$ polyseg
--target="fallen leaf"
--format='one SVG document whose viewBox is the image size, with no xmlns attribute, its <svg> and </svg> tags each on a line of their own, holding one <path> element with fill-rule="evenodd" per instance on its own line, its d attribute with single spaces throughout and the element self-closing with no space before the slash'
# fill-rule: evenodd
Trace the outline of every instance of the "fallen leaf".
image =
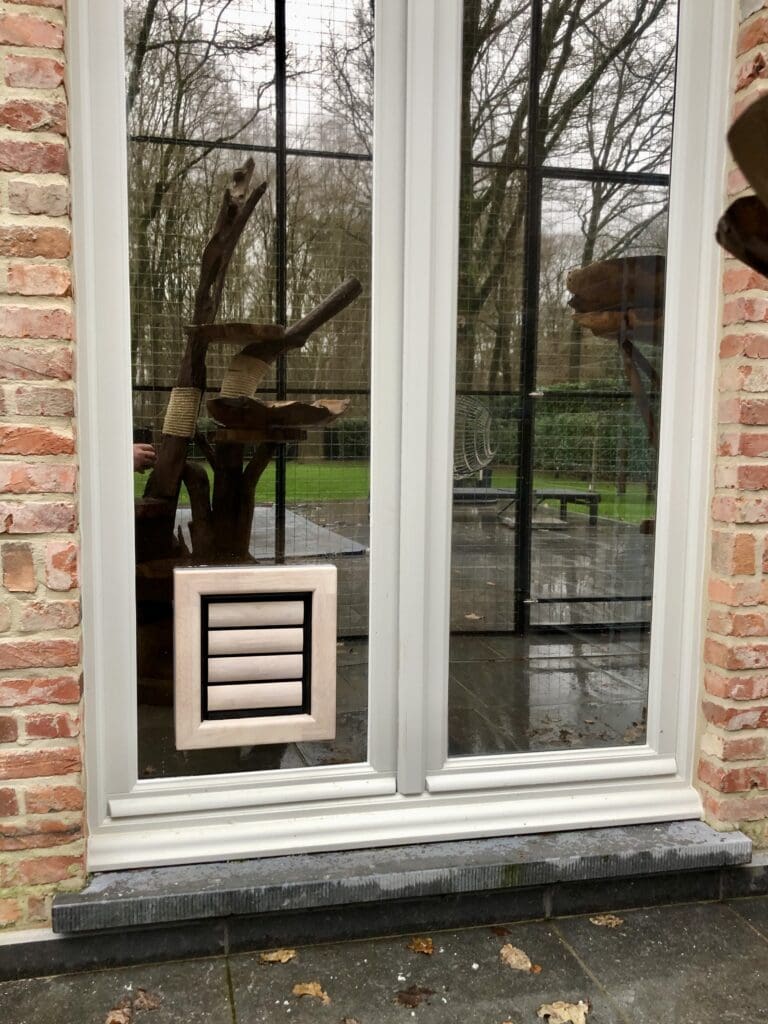
<svg viewBox="0 0 768 1024">
<path fill-rule="evenodd" d="M 296 949 L 283 948 L 272 951 L 260 953 L 260 962 L 271 964 L 278 963 L 282 964 L 290 961 L 296 957 Z"/>
<path fill-rule="evenodd" d="M 421 988 L 414 985 L 405 990 L 399 991 L 396 997 L 396 1002 L 406 1007 L 413 1009 L 419 1006 L 424 999 L 434 994 L 434 990 L 426 988 Z"/>
<path fill-rule="evenodd" d="M 500 952 L 500 960 L 512 969 L 533 973 L 540 973 L 541 967 L 533 964 L 527 954 L 518 948 L 508 943 L 501 947 Z"/>
<path fill-rule="evenodd" d="M 133 1002 L 133 1010 L 149 1011 L 157 1009 L 161 1003 L 160 998 L 154 994 L 143 989 L 139 988 Z"/>
<path fill-rule="evenodd" d="M 615 928 L 624 923 L 623 919 L 613 914 L 602 914 L 590 918 L 590 922 L 595 925 L 604 927 Z"/>
<path fill-rule="evenodd" d="M 407 948 L 416 953 L 419 953 L 427 955 L 432 955 L 434 952 L 433 940 L 428 937 L 413 937 L 407 947 Z"/>
<path fill-rule="evenodd" d="M 474 612 L 471 612 L 464 615 L 464 619 L 471 621 L 479 621 L 484 617 Z"/>
<path fill-rule="evenodd" d="M 292 991 L 293 995 L 300 997 L 306 996 L 319 999 L 325 1005 L 331 1004 L 331 999 L 318 982 L 311 982 L 309 983 L 298 983 L 294 985 Z"/>
<path fill-rule="evenodd" d="M 511 934 L 509 929 L 503 926 L 491 926 L 490 931 L 495 935 L 501 937 Z"/>
<path fill-rule="evenodd" d="M 645 733 L 645 726 L 641 723 L 634 723 L 624 731 L 623 742 L 626 743 L 634 743 L 643 738 Z"/>
<path fill-rule="evenodd" d="M 590 1009 L 589 1002 L 580 1001 L 576 1004 L 560 1001 L 540 1006 L 537 1011 L 537 1017 L 548 1020 L 548 1024 L 587 1024 L 587 1015 Z"/>
<path fill-rule="evenodd" d="M 129 1007 L 110 1010 L 105 1020 L 105 1024 L 131 1024 L 133 1015 L 130 1007 Z"/>
</svg>

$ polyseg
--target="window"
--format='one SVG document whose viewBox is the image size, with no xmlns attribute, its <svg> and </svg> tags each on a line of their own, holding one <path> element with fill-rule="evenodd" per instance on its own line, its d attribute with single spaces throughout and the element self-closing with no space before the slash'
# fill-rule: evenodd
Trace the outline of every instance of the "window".
<svg viewBox="0 0 768 1024">
<path fill-rule="evenodd" d="M 711 0 L 681 0 L 673 162 L 667 167 L 668 111 L 649 145 L 623 165 L 615 153 L 591 166 L 589 96 L 581 97 L 565 132 L 544 134 L 547 83 L 555 82 L 559 105 L 588 69 L 579 64 L 560 77 L 530 59 L 553 11 L 568 12 L 572 3 L 502 3 L 516 87 L 505 96 L 500 125 L 521 110 L 521 141 L 512 166 L 495 151 L 496 136 L 461 136 L 472 40 L 462 25 L 475 0 L 392 0 L 375 6 L 372 144 L 363 113 L 371 110 L 362 65 L 348 72 L 355 96 L 346 118 L 328 77 L 339 59 L 361 60 L 369 4 L 356 0 L 309 4 L 164 0 L 157 6 L 205 15 L 184 37 L 152 36 L 146 59 L 161 68 L 166 44 L 182 64 L 204 51 L 204 106 L 191 104 L 181 135 L 163 117 L 162 88 L 134 99 L 126 125 L 126 37 L 136 50 L 147 5 L 92 0 L 73 11 L 76 214 L 81 363 L 90 803 L 92 869 L 699 815 L 690 777 L 702 554 L 713 350 L 700 340 L 715 337 L 717 259 L 703 243 L 719 211 L 721 169 L 716 160 L 726 112 L 728 12 Z M 271 562 L 287 559 L 298 519 L 368 550 L 357 554 L 312 550 L 311 557 L 367 568 L 340 580 L 340 651 L 367 649 L 368 667 L 345 678 L 368 715 L 350 715 L 346 755 L 333 740 L 299 751 L 177 752 L 167 747 L 166 709 L 138 700 L 136 651 L 134 481 L 125 460 L 134 427 L 155 430 L 174 377 L 197 268 L 195 255 L 234 155 L 233 144 L 244 146 L 270 184 L 221 306 L 228 320 L 293 322 L 345 275 L 362 267 L 363 302 L 342 313 L 338 335 L 265 376 L 259 398 L 350 396 L 355 419 L 369 424 L 306 437 L 297 453 L 285 449 L 262 500 L 277 525 L 262 543 Z M 558 687 L 557 665 L 527 665 L 495 648 L 494 668 L 457 676 L 457 648 L 477 641 L 491 607 L 511 649 L 522 631 L 646 624 L 649 592 L 614 591 L 617 574 L 604 574 L 586 600 L 529 604 L 554 577 L 557 530 L 541 531 L 536 516 L 578 525 L 583 559 L 594 537 L 619 536 L 622 519 L 606 514 L 608 481 L 618 490 L 620 461 L 589 491 L 594 453 L 604 422 L 627 439 L 627 489 L 652 465 L 631 463 L 643 424 L 615 361 L 603 382 L 602 340 L 554 345 L 571 332 L 562 267 L 576 244 L 593 241 L 596 257 L 657 252 L 670 174 L 663 381 L 655 537 L 625 559 L 650 586 L 650 544 L 654 544 L 653 613 L 646 720 L 632 742 L 574 743 L 485 743 L 458 748 L 452 721 L 480 715 L 483 730 L 500 716 L 493 705 L 483 714 L 455 697 L 501 681 L 516 687 L 538 670 L 544 690 Z M 504 165 L 506 204 L 522 203 L 523 220 L 481 315 L 474 353 L 455 343 L 464 275 L 477 245 L 466 229 L 466 201 Z M 579 492 L 563 510 L 542 479 L 568 416 L 585 435 L 579 479 L 558 489 Z M 152 199 L 164 160 L 189 170 L 177 204 L 167 201 L 145 240 L 134 212 Z M 617 215 L 610 231 L 581 232 L 579 212 L 589 220 L 600 187 L 610 185 Z M 370 494 L 342 492 L 336 462 L 367 465 L 370 434 Z M 600 8 L 673 11 L 673 3 L 583 2 L 583 27 Z M 490 488 L 509 492 L 511 510 L 458 500 Z M 450 549 L 470 518 L 469 580 Z M 605 21 L 606 36 L 588 32 L 578 47 L 604 47 L 616 24 Z M 217 59 L 211 58 L 214 8 L 222 14 Z M 480 547 L 490 535 L 507 537 L 504 554 Z M 457 451 L 478 479 L 456 479 Z M 593 529 L 589 495 L 598 492 L 603 506 Z M 503 577 L 512 580 L 508 598 L 491 600 Z M 643 53 L 654 67 L 666 34 Z M 163 273 L 145 273 L 146 261 L 165 260 Z M 312 271 L 300 290 L 292 276 L 303 267 Z M 199 423 L 196 456 L 210 443 Z M 486 73 L 502 73 L 491 48 Z M 216 350 L 209 382 L 223 372 Z M 372 348 L 360 343 L 370 316 Z M 600 688 L 617 675 L 600 669 Z M 281 174 L 286 217 L 278 212 Z"/>
</svg>

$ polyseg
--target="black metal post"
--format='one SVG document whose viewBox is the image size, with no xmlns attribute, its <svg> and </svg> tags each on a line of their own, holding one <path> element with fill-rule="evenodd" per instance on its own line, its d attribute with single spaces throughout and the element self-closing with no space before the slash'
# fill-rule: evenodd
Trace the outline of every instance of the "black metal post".
<svg viewBox="0 0 768 1024">
<path fill-rule="evenodd" d="M 532 525 L 534 494 L 533 466 L 534 460 L 535 395 L 537 370 L 538 313 L 541 242 L 542 179 L 540 154 L 544 140 L 540 139 L 539 106 L 541 74 L 542 0 L 531 0 L 531 32 L 528 89 L 528 124 L 526 171 L 525 260 L 523 274 L 523 299 L 520 366 L 520 385 L 521 401 L 518 434 L 517 501 L 515 544 L 514 632 L 519 635 L 527 634 L 530 624 L 532 545 Z"/>
<path fill-rule="evenodd" d="M 275 101 L 276 117 L 275 242 L 276 277 L 275 282 L 275 323 L 287 325 L 287 190 L 286 113 L 286 45 L 285 0 L 275 0 Z M 282 444 L 277 447 L 275 482 L 275 563 L 282 564 L 285 560 L 286 474 L 286 445 Z M 287 359 L 282 354 L 277 361 L 277 400 L 285 400 L 287 392 Z"/>
</svg>

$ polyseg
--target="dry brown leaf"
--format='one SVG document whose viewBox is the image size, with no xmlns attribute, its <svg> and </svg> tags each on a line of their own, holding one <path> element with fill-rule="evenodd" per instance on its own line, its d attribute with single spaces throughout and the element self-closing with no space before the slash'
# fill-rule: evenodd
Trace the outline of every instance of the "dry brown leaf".
<svg viewBox="0 0 768 1024">
<path fill-rule="evenodd" d="M 124 1007 L 122 1008 L 114 1008 L 110 1010 L 105 1020 L 105 1024 L 131 1024 L 133 1017 L 131 1007 Z"/>
<path fill-rule="evenodd" d="M 511 934 L 510 930 L 503 926 L 491 926 L 490 931 L 495 935 L 501 937 Z"/>
<path fill-rule="evenodd" d="M 406 947 L 415 953 L 419 953 L 427 955 L 432 955 L 434 952 L 433 940 L 428 937 L 413 937 Z"/>
<path fill-rule="evenodd" d="M 426 988 L 421 988 L 414 985 L 405 990 L 399 991 L 396 997 L 396 1002 L 408 1008 L 413 1009 L 419 1006 L 424 999 L 434 994 L 434 990 Z"/>
<path fill-rule="evenodd" d="M 308 983 L 298 983 L 293 986 L 292 993 L 299 997 L 305 996 L 319 999 L 325 1005 L 331 1004 L 331 999 L 318 982 L 310 982 Z"/>
<path fill-rule="evenodd" d="M 536 974 L 538 974 L 542 972 L 542 966 L 538 964 L 533 964 L 531 968 L 531 973 Z"/>
<path fill-rule="evenodd" d="M 161 1003 L 161 999 L 153 993 L 143 989 L 139 988 L 133 1002 L 133 1010 L 149 1011 L 157 1009 Z"/>
<path fill-rule="evenodd" d="M 537 1016 L 548 1021 L 548 1024 L 587 1024 L 587 1015 L 590 1009 L 590 1004 L 581 1000 L 576 1004 L 560 1001 L 540 1006 L 537 1011 Z"/>
<path fill-rule="evenodd" d="M 539 973 L 541 969 L 535 970 L 535 966 L 525 952 L 508 943 L 501 947 L 500 952 L 500 960 L 512 969 L 533 973 Z"/>
<path fill-rule="evenodd" d="M 283 948 L 272 951 L 260 953 L 260 961 L 263 963 L 273 964 L 278 963 L 282 964 L 290 961 L 296 957 L 296 949 Z"/>
<path fill-rule="evenodd" d="M 623 919 L 613 914 L 608 913 L 590 917 L 590 922 L 595 925 L 603 927 L 615 928 L 624 923 Z"/>
</svg>

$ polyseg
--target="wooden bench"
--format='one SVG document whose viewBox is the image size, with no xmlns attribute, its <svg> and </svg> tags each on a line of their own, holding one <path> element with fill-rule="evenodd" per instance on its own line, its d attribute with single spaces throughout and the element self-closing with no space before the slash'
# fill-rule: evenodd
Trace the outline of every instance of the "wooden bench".
<svg viewBox="0 0 768 1024">
<path fill-rule="evenodd" d="M 596 492 L 559 488 L 537 489 L 533 493 L 537 505 L 549 500 L 559 501 L 559 519 L 566 523 L 568 504 L 587 506 L 590 526 L 596 526 L 601 493 Z M 453 498 L 455 504 L 464 504 L 476 506 L 491 505 L 503 500 L 507 502 L 505 509 L 517 501 L 517 490 L 509 488 L 481 487 L 454 487 Z"/>
</svg>

